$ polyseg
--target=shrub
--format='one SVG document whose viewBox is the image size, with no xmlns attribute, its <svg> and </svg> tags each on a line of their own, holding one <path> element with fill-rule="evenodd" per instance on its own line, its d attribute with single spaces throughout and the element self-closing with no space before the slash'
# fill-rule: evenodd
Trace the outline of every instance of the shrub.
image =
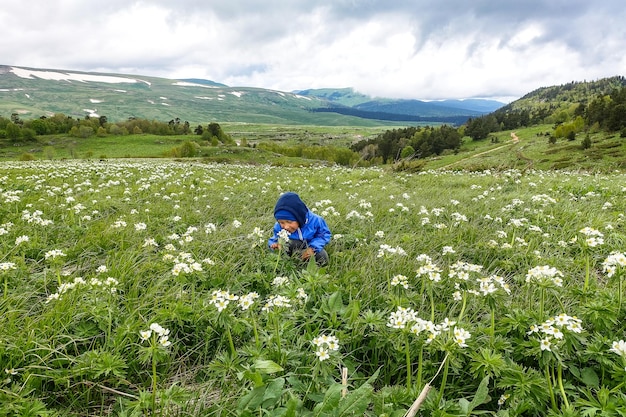
<svg viewBox="0 0 626 417">
<path fill-rule="evenodd" d="M 19 160 L 22 161 L 31 161 L 36 159 L 34 155 L 31 153 L 24 153 L 19 156 Z"/>
<path fill-rule="evenodd" d="M 175 157 L 190 158 L 198 156 L 200 152 L 200 146 L 195 142 L 189 141 L 185 141 L 184 143 L 177 147 L 171 149 L 170 154 L 171 157 Z"/>
</svg>

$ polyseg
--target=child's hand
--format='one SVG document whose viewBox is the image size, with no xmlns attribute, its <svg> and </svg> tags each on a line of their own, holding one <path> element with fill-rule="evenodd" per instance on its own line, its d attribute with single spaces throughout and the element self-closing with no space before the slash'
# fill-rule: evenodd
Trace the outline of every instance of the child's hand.
<svg viewBox="0 0 626 417">
<path fill-rule="evenodd" d="M 279 244 L 277 243 L 272 243 L 270 246 L 271 249 L 277 249 L 279 248 Z"/>
<path fill-rule="evenodd" d="M 313 256 L 315 252 L 314 252 L 313 248 L 309 248 L 311 247 L 308 248 L 302 252 L 302 254 L 301 259 L 306 261 L 307 260 L 312 256 Z"/>
</svg>

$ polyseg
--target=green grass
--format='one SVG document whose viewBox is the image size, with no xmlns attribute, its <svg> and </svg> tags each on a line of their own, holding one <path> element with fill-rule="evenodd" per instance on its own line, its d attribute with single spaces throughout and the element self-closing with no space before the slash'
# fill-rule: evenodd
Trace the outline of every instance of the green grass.
<svg viewBox="0 0 626 417">
<path fill-rule="evenodd" d="M 195 135 L 175 136 L 139 135 L 76 138 L 57 136 L 37 137 L 36 141 L 14 144 L 5 138 L 0 147 L 0 160 L 18 160 L 25 154 L 32 154 L 35 159 L 91 159 L 114 158 L 161 158 L 170 156 L 172 150 L 188 140 L 196 141 L 201 147 L 198 157 L 213 161 L 286 165 L 311 164 L 315 161 L 298 158 L 291 158 L 250 148 L 261 142 L 277 142 L 290 146 L 297 145 L 347 147 L 358 141 L 372 139 L 391 127 L 386 126 L 366 127 L 342 126 L 329 126 L 235 123 L 225 123 L 222 128 L 239 144 L 245 139 L 249 147 L 229 146 L 212 147 Z M 425 159 L 422 170 L 443 169 L 478 171 L 489 169 L 501 170 L 512 169 L 567 170 L 597 172 L 623 171 L 626 167 L 626 142 L 616 134 L 601 132 L 591 134 L 592 147 L 583 151 L 581 143 L 585 135 L 580 133 L 575 141 L 560 139 L 554 144 L 550 144 L 546 135 L 552 132 L 552 125 L 542 125 L 530 128 L 515 130 L 520 142 L 514 143 L 511 139 L 511 131 L 500 132 L 494 136 L 496 140 L 473 141 L 465 136 L 458 152 L 445 152 L 441 155 Z"/>
<path fill-rule="evenodd" d="M 552 132 L 552 125 L 543 125 L 530 128 L 514 130 L 519 139 L 518 143 L 511 140 L 511 131 L 498 132 L 497 137 L 497 142 L 493 143 L 488 139 L 476 142 L 465 138 L 459 153 L 429 159 L 425 165 L 426 169 L 459 169 L 463 170 L 510 169 L 564 170 L 596 172 L 611 172 L 615 170 L 623 171 L 626 167 L 624 163 L 626 155 L 626 142 L 616 134 L 608 134 L 604 132 L 599 132 L 591 135 L 592 147 L 583 151 L 581 144 L 584 134 L 579 134 L 574 142 L 563 138 L 558 139 L 556 144 L 550 144 L 544 133 Z"/>
<path fill-rule="evenodd" d="M 280 414 L 290 408 L 297 416 L 336 415 L 351 403 L 359 416 L 404 415 L 427 382 L 433 387 L 419 411 L 424 415 L 464 415 L 464 404 L 493 415 L 552 416 L 564 411 L 581 416 L 593 406 L 608 412 L 626 407 L 621 391 L 626 353 L 611 348 L 624 337 L 623 264 L 611 278 L 603 264 L 613 252 L 626 253 L 624 175 L 511 170 L 472 173 L 465 171 L 396 173 L 378 168 L 300 167 L 208 163 L 204 160 L 116 160 L 94 163 L 86 160 L 0 161 L 0 370 L 7 370 L 0 382 L 0 404 L 17 416 L 34 409 L 61 415 L 111 415 L 152 414 L 201 416 Z M 280 192 L 296 190 L 310 207 L 325 217 L 335 237 L 327 247 L 332 262 L 326 269 L 307 268 L 268 250 L 265 243 L 274 222 L 272 208 Z M 540 350 L 543 333 L 528 333 L 532 328 L 561 313 L 580 318 L 581 334 L 560 326 L 564 339 L 550 338 L 551 350 Z M 438 324 L 456 321 L 426 344 L 427 331 L 412 335 L 409 325 L 389 322 L 399 307 L 412 309 L 417 317 Z M 234 297 L 222 312 L 215 307 L 220 290 L 239 297 L 255 292 L 259 295 L 250 310 L 242 310 Z M 314 339 L 321 335 L 337 337 L 339 346 L 323 362 L 318 359 Z M 169 330 L 169 346 L 158 344 L 160 335 L 141 336 L 154 322 Z M 543 265 L 562 273 L 562 283 L 530 273 Z M 291 307 L 262 309 L 275 294 L 290 298 Z M 342 399 L 340 370 L 348 368 L 347 396 Z M 453 338 L 454 326 L 469 333 L 460 332 L 467 347 Z M 591 247 L 583 230 L 604 242 Z M 493 291 L 483 295 L 480 283 L 491 282 Z M 404 276 L 408 288 L 392 284 Z M 277 276 L 287 277 L 284 285 L 273 283 Z"/>
</svg>

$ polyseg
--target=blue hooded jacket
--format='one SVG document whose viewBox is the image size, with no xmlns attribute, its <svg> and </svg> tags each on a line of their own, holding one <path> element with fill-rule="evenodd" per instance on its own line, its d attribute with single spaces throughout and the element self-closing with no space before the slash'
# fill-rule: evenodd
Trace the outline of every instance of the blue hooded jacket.
<svg viewBox="0 0 626 417">
<path fill-rule="evenodd" d="M 293 215 L 300 227 L 294 232 L 290 234 L 289 238 L 293 240 L 302 240 L 317 253 L 323 249 L 325 245 L 330 242 L 332 235 L 324 219 L 320 216 L 310 211 L 305 204 L 296 193 L 288 192 L 280 196 L 274 208 L 274 214 L 280 211 L 286 211 Z M 268 241 L 268 246 L 278 242 L 278 234 L 282 229 L 277 221 L 273 229 L 273 235 Z"/>
</svg>

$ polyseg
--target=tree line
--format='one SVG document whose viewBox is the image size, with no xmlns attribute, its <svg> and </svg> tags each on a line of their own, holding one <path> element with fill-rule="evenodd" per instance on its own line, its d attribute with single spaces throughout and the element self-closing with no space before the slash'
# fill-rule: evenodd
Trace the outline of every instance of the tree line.
<svg viewBox="0 0 626 417">
<path fill-rule="evenodd" d="M 193 134 L 201 136 L 203 140 L 209 141 L 215 144 L 220 143 L 233 144 L 234 140 L 224 132 L 218 123 L 212 122 L 205 126 L 199 125 L 192 130 L 189 122 L 176 118 L 166 122 L 136 118 L 131 118 L 127 120 L 113 123 L 108 121 L 107 116 L 76 118 L 59 113 L 52 116 L 42 116 L 38 118 L 23 121 L 17 113 L 12 113 L 9 119 L 0 115 L 0 139 L 8 139 L 15 142 L 32 140 L 39 136 L 58 134 L 79 138 L 86 138 L 94 136 L 104 137 L 108 135 L 121 136 L 133 134 L 150 134 L 162 136 L 177 135 L 188 135 Z"/>
<path fill-rule="evenodd" d="M 375 162 L 388 163 L 408 158 L 425 158 L 436 155 L 440 155 L 445 152 L 455 152 L 460 149 L 464 127 L 456 128 L 445 125 L 438 127 L 410 127 L 388 130 L 371 139 L 358 142 L 351 146 L 352 150 L 359 153 L 362 159 Z"/>
</svg>

